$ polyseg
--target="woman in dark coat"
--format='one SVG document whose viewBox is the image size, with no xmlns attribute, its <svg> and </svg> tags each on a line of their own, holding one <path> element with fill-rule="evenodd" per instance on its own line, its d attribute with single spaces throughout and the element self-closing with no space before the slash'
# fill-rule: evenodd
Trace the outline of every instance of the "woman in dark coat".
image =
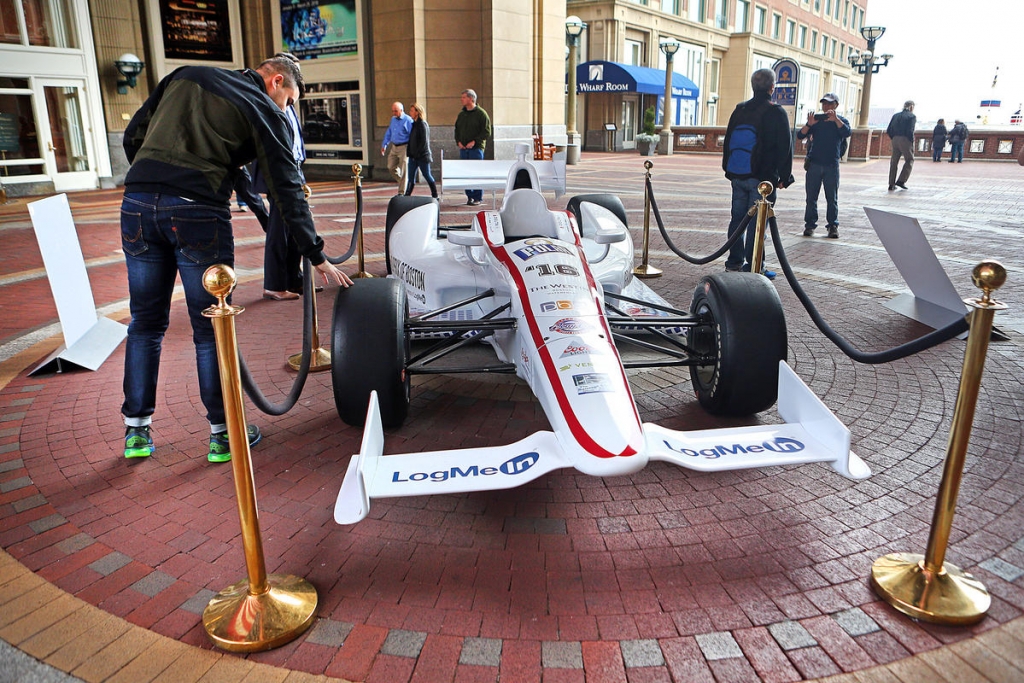
<svg viewBox="0 0 1024 683">
<path fill-rule="evenodd" d="M 933 130 L 933 162 L 940 162 L 947 137 L 947 129 L 944 123 L 944 119 L 940 118 Z"/>
<path fill-rule="evenodd" d="M 431 191 L 431 195 L 435 200 L 438 196 L 435 182 L 431 170 L 432 156 L 430 146 L 430 134 L 425 112 L 422 106 L 417 103 L 412 105 L 409 112 L 413 119 L 413 124 L 407 148 L 408 164 L 408 183 L 405 195 L 410 196 L 416 183 L 417 169 L 423 176 Z"/>
</svg>

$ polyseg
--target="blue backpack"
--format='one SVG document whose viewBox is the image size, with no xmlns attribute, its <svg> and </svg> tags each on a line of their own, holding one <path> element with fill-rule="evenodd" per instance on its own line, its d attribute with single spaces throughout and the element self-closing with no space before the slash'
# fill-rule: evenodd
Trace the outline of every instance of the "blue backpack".
<svg viewBox="0 0 1024 683">
<path fill-rule="evenodd" d="M 763 105 L 754 108 L 737 106 L 737 113 L 740 117 L 733 128 L 727 135 L 724 141 L 724 147 L 723 168 L 728 178 L 738 177 L 739 178 L 752 176 L 759 149 L 758 130 L 762 118 L 767 107 Z"/>
</svg>

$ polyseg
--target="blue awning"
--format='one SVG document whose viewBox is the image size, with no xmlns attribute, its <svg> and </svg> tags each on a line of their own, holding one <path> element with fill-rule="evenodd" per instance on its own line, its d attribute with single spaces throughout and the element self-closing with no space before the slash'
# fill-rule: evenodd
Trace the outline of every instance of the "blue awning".
<svg viewBox="0 0 1024 683">
<path fill-rule="evenodd" d="M 589 61 L 577 66 L 577 93 L 620 93 L 631 92 L 656 95 L 665 95 L 665 71 L 647 67 L 636 66 L 606 61 Z M 680 73 L 673 73 L 672 88 L 673 99 L 699 100 L 699 89 L 690 79 Z"/>
</svg>

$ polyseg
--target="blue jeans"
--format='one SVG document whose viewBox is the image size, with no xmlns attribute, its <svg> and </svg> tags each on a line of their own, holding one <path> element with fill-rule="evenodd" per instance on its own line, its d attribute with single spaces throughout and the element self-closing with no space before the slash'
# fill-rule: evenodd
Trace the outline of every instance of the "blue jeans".
<svg viewBox="0 0 1024 683">
<path fill-rule="evenodd" d="M 484 160 L 484 150 L 474 147 L 475 148 L 468 149 L 464 148 L 460 149 L 460 159 L 465 160 Z M 465 190 L 468 199 L 471 200 L 482 201 L 483 197 L 483 189 L 478 189 L 476 190 Z"/>
<path fill-rule="evenodd" d="M 749 210 L 761 197 L 757 190 L 760 180 L 753 178 L 731 180 L 732 194 L 731 219 L 728 230 L 729 236 L 737 228 Z M 747 227 L 745 238 L 738 239 L 731 247 L 725 265 L 728 270 L 739 270 L 745 263 L 748 267 L 752 259 L 756 229 L 756 217 L 752 217 Z M 777 193 L 773 191 L 767 198 L 773 205 L 776 200 Z"/>
<path fill-rule="evenodd" d="M 827 208 L 826 213 L 827 227 L 838 227 L 838 203 L 839 167 L 838 160 L 835 164 L 827 166 L 811 162 L 806 172 L 806 205 L 804 219 L 805 228 L 816 228 L 818 217 L 817 201 L 823 184 L 824 186 Z"/>
<path fill-rule="evenodd" d="M 953 161 L 962 162 L 964 142 L 963 141 L 959 142 L 951 142 L 951 156 L 950 161 L 952 164 Z"/>
<path fill-rule="evenodd" d="M 408 178 L 406 194 L 411 195 L 416 182 L 417 170 L 422 174 L 430 189 L 432 197 L 437 197 L 436 183 L 431 170 L 431 162 L 425 160 L 421 161 L 411 157 L 408 158 Z"/>
<path fill-rule="evenodd" d="M 121 230 L 128 275 L 131 317 L 125 353 L 122 413 L 128 426 L 147 426 L 155 409 L 158 374 L 163 337 L 168 326 L 172 294 L 176 276 L 180 275 L 192 328 L 201 398 L 212 426 L 224 425 L 225 419 L 212 321 L 200 315 L 204 309 L 216 303 L 216 299 L 205 290 L 202 283 L 203 274 L 209 266 L 220 262 L 233 267 L 233 237 L 228 206 L 216 207 L 178 197 L 153 193 L 125 193 L 121 209 Z"/>
</svg>

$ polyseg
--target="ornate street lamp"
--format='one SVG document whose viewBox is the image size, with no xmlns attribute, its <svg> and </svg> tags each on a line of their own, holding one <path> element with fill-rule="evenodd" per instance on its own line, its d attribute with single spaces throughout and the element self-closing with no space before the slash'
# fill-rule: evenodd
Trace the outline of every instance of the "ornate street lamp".
<svg viewBox="0 0 1024 683">
<path fill-rule="evenodd" d="M 566 164 L 574 164 L 578 163 L 580 151 L 579 134 L 576 129 L 577 121 L 577 73 L 579 38 L 588 25 L 577 16 L 571 15 L 565 19 L 565 28 L 567 37 L 570 43 L 568 71 L 567 139 L 566 156 Z"/>
<path fill-rule="evenodd" d="M 672 95 L 673 61 L 674 56 L 681 46 L 679 42 L 673 39 L 668 39 L 660 42 L 660 48 L 666 56 L 666 80 L 663 113 L 663 126 L 660 132 L 659 151 L 665 155 L 673 155 L 673 142 L 671 129 L 672 115 Z"/>
<path fill-rule="evenodd" d="M 852 51 L 848 57 L 851 67 L 864 76 L 863 89 L 860 114 L 858 124 L 859 128 L 867 127 L 870 113 L 870 96 L 872 75 L 878 72 L 881 67 L 886 66 L 893 55 L 889 54 L 884 54 L 879 57 L 875 56 L 875 45 L 877 40 L 881 38 L 886 29 L 879 26 L 871 27 L 863 26 L 860 30 L 862 36 L 867 42 L 867 50 L 859 53 Z"/>
</svg>

